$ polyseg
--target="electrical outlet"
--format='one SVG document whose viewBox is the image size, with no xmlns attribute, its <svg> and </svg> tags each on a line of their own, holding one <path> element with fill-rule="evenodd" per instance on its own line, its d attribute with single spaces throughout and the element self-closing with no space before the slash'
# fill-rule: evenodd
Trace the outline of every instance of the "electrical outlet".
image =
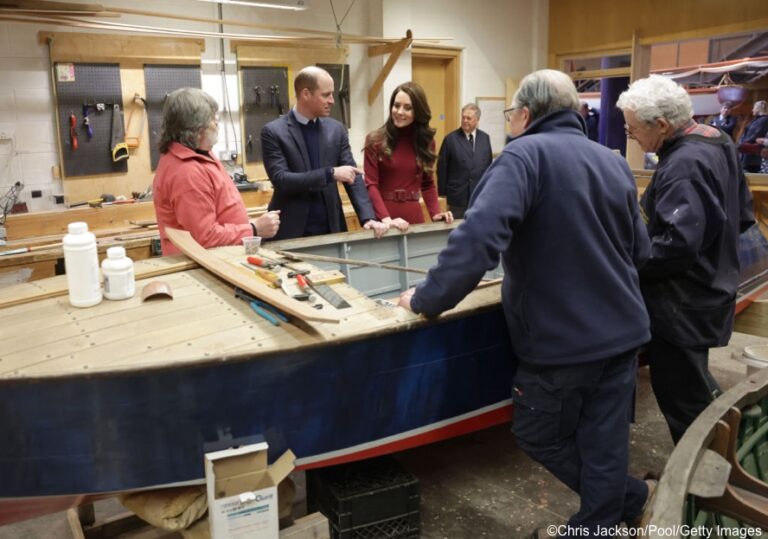
<svg viewBox="0 0 768 539">
<path fill-rule="evenodd" d="M 11 123 L 0 123 L 0 141 L 8 141 L 13 139 L 14 135 L 15 126 Z"/>
</svg>

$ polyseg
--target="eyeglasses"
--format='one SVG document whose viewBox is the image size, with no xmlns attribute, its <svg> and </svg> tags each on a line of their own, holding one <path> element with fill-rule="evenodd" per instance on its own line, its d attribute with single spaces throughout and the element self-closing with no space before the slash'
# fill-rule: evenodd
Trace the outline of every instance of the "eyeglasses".
<svg viewBox="0 0 768 539">
<path fill-rule="evenodd" d="M 517 110 L 523 107 L 510 107 L 512 108 L 505 109 L 503 112 L 504 117 L 507 122 L 511 122 L 511 113 L 516 110 Z"/>
<path fill-rule="evenodd" d="M 659 118 L 655 118 L 652 122 L 641 122 L 639 125 L 632 127 L 625 123 L 624 126 L 625 133 L 627 136 L 634 137 L 636 132 L 641 129 L 649 129 L 653 127 L 658 123 L 655 121 Z"/>
</svg>

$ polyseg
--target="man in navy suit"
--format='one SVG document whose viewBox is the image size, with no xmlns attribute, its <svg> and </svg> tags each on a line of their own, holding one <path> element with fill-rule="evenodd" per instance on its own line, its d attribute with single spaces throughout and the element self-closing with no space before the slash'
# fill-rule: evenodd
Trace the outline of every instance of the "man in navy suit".
<svg viewBox="0 0 768 539">
<path fill-rule="evenodd" d="M 437 171 L 439 196 L 447 196 L 448 208 L 456 218 L 463 218 L 471 195 L 492 160 L 491 145 L 489 135 L 477 128 L 481 113 L 480 109 L 474 104 L 469 103 L 462 108 L 461 127 L 447 135 L 443 141 L 439 154 Z"/>
<path fill-rule="evenodd" d="M 264 166 L 275 190 L 269 205 L 269 211 L 281 210 L 281 228 L 273 239 L 278 240 L 346 231 L 347 228 L 337 185 L 343 183 L 363 228 L 374 230 L 376 237 L 381 237 L 389 227 L 377 221 L 361 175 L 363 171 L 357 167 L 351 153 L 347 131 L 341 123 L 328 117 L 333 103 L 334 81 L 327 71 L 311 65 L 300 71 L 294 81 L 296 105 L 289 113 L 265 125 L 261 134 Z"/>
</svg>

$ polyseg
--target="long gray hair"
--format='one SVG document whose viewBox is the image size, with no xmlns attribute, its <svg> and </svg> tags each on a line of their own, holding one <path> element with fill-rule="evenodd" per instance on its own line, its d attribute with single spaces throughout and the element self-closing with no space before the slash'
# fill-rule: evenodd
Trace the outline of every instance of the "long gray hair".
<svg viewBox="0 0 768 539">
<path fill-rule="evenodd" d="M 172 142 L 177 142 L 192 149 L 196 149 L 201 131 L 207 129 L 215 118 L 218 108 L 218 104 L 208 93 L 196 88 L 182 88 L 172 92 L 167 96 L 163 108 L 163 120 L 159 145 L 160 153 L 167 153 Z"/>
</svg>

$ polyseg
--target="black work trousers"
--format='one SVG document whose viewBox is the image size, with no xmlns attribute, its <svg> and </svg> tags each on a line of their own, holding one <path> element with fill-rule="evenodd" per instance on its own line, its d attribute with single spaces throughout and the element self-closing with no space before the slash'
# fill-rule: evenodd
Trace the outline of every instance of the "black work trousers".
<svg viewBox="0 0 768 539">
<path fill-rule="evenodd" d="M 641 513 L 648 494 L 646 482 L 628 475 L 628 447 L 630 418 L 632 414 L 637 364 L 636 349 L 617 356 L 585 364 L 542 367 L 520 362 L 513 387 L 514 415 L 513 426 L 518 445 L 532 458 L 543 465 L 560 480 L 580 496 L 580 509 L 568 522 L 569 529 L 582 530 L 571 535 L 583 537 L 597 535 L 600 531 L 634 519 Z"/>
<path fill-rule="evenodd" d="M 695 418 L 722 392 L 710 372 L 708 368 L 708 348 L 687 348 L 676 345 L 654 334 L 651 341 L 645 348 L 645 354 L 649 363 L 652 387 L 660 409 L 666 420 L 673 439 L 676 445 Z"/>
</svg>

